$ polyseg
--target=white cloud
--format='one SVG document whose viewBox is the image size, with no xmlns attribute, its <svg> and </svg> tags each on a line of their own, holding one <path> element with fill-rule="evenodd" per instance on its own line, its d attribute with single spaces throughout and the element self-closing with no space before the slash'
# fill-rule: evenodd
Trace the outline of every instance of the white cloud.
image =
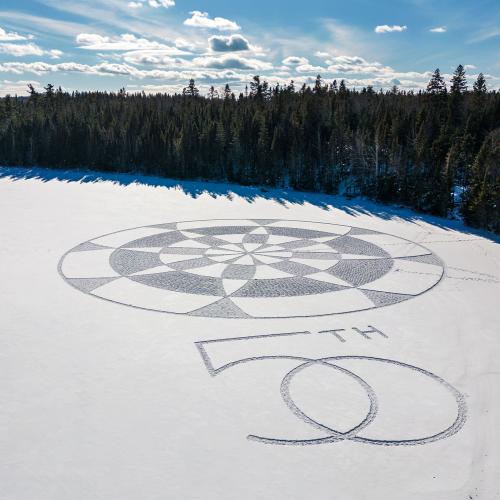
<svg viewBox="0 0 500 500">
<path fill-rule="evenodd" d="M 130 93 L 137 93 L 144 92 L 148 94 L 164 93 L 169 94 L 181 93 L 186 84 L 162 84 L 158 85 L 150 84 L 138 86 L 132 85 L 127 87 L 127 91 Z"/>
<path fill-rule="evenodd" d="M 202 57 L 197 57 L 192 60 L 193 66 L 203 68 L 226 69 L 236 69 L 260 71 L 272 69 L 272 64 L 270 63 L 251 58 L 246 58 L 234 55 L 224 55 L 226 56 L 214 57 L 210 56 Z"/>
<path fill-rule="evenodd" d="M 448 30 L 447 29 L 445 26 L 442 26 L 438 27 L 432 28 L 428 31 L 435 33 L 444 33 Z"/>
<path fill-rule="evenodd" d="M 20 41 L 30 39 L 34 38 L 32 37 L 34 36 L 30 35 L 26 36 L 20 35 L 16 32 L 8 32 L 3 29 L 0 26 L 0 42 Z"/>
<path fill-rule="evenodd" d="M 27 80 L 22 80 L 16 81 L 4 80 L 0 82 L 0 96 L 11 95 L 27 95 L 28 84 L 32 84 L 38 92 L 43 90 L 43 88 L 39 81 Z"/>
<path fill-rule="evenodd" d="M 27 56 L 32 55 L 40 56 L 44 54 L 44 51 L 37 45 L 33 43 L 23 44 L 1 43 L 0 46 L 0 52 L 17 57 Z"/>
<path fill-rule="evenodd" d="M 169 8 L 175 6 L 175 0 L 138 0 L 136 1 L 131 1 L 127 4 L 129 8 L 136 9 L 140 8 L 144 5 L 148 5 L 154 8 L 164 7 L 165 8 Z"/>
<path fill-rule="evenodd" d="M 386 73 L 393 71 L 392 68 L 383 66 L 381 63 L 374 61 L 375 62 L 370 62 L 359 56 L 337 56 L 329 58 L 325 61 L 328 65 L 328 71 L 334 73 L 360 73 L 364 74 L 373 73 L 377 74 L 380 73 Z"/>
<path fill-rule="evenodd" d="M 179 37 L 174 40 L 174 42 L 175 46 L 179 49 L 191 52 L 202 52 L 206 49 L 205 45 L 199 42 L 195 41 L 189 41 L 184 39 L 184 38 Z"/>
<path fill-rule="evenodd" d="M 124 61 L 130 64 L 139 65 L 143 65 L 148 64 L 153 65 L 170 66 L 176 64 L 180 64 L 185 60 L 171 57 L 171 51 L 153 50 L 138 50 L 124 53 L 122 56 Z"/>
<path fill-rule="evenodd" d="M 52 59 L 59 59 L 63 54 L 64 53 L 60 50 L 56 49 L 51 49 L 53 50 L 49 50 L 48 53 Z"/>
<path fill-rule="evenodd" d="M 202 28 L 215 29 L 221 31 L 236 31 L 242 29 L 239 25 L 233 21 L 220 17 L 210 18 L 208 12 L 195 11 L 190 12 L 191 17 L 185 20 L 183 24 L 188 26 Z"/>
<path fill-rule="evenodd" d="M 152 7 L 156 8 L 160 7 L 169 8 L 175 6 L 175 1 L 173 0 L 148 0 L 148 4 Z"/>
<path fill-rule="evenodd" d="M 309 60 L 308 59 L 304 57 L 294 56 L 290 56 L 283 59 L 282 63 L 287 66 L 291 65 L 292 66 L 305 65 L 309 64 Z"/>
<path fill-rule="evenodd" d="M 154 41 L 151 41 L 144 38 L 138 38 L 132 34 L 122 34 L 116 37 L 111 37 L 88 33 L 81 33 L 76 36 L 76 41 L 82 49 L 101 51 L 116 51 L 151 50 L 160 50 L 171 55 L 180 55 L 186 53 L 178 49 L 178 48 Z"/>
<path fill-rule="evenodd" d="M 326 68 L 319 66 L 314 66 L 310 64 L 304 64 L 296 66 L 295 70 L 301 73 L 309 73 L 313 72 L 317 73 L 324 72 Z"/>
<path fill-rule="evenodd" d="M 251 77 L 248 73 L 239 73 L 226 67 L 233 66 L 237 69 L 237 65 L 226 59 L 222 59 L 219 64 L 214 60 L 196 61 L 197 67 L 192 69 L 188 67 L 183 70 L 165 70 L 159 69 L 143 70 L 127 64 L 110 63 L 106 62 L 94 65 L 88 65 L 72 62 L 54 64 L 43 62 L 24 63 L 16 62 L 0 63 L 0 72 L 7 72 L 17 74 L 22 74 L 28 72 L 40 75 L 59 72 L 79 73 L 102 76 L 123 76 L 140 79 L 159 79 L 169 81 L 180 81 L 185 82 L 191 78 L 205 80 L 212 82 L 249 81 Z M 245 60 L 241 57 L 239 65 L 248 67 L 242 69 L 268 69 L 268 65 L 254 60 Z M 260 63 L 261 67 L 256 68 Z"/>
<path fill-rule="evenodd" d="M 466 64 L 465 66 L 464 64 L 464 69 L 469 70 L 477 69 L 478 68 L 474 65 L 470 64 Z"/>
<path fill-rule="evenodd" d="M 376 26 L 374 31 L 377 33 L 399 32 L 402 32 L 407 30 L 407 26 L 405 25 L 402 26 L 398 25 L 391 25 L 393 26 L 385 25 L 380 25 Z"/>
<path fill-rule="evenodd" d="M 15 57 L 34 56 L 38 56 L 47 55 L 54 59 L 58 59 L 63 53 L 62 51 L 55 49 L 46 51 L 37 45 L 33 43 L 20 44 L 6 43 L 0 43 L 0 53 L 11 55 Z"/>
<path fill-rule="evenodd" d="M 246 51 L 251 49 L 250 45 L 248 40 L 244 36 L 237 34 L 233 34 L 235 35 L 225 36 L 217 35 L 211 36 L 208 40 L 209 47 L 212 51 L 217 52 L 227 52 Z"/>
</svg>

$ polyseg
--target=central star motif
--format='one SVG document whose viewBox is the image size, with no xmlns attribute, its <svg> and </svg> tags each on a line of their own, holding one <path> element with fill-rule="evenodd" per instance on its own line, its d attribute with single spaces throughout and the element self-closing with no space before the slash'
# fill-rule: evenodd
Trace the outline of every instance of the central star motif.
<svg viewBox="0 0 500 500">
<path fill-rule="evenodd" d="M 216 262 L 230 262 L 234 264 L 245 265 L 251 266 L 256 265 L 270 264 L 289 259 L 294 254 L 284 248 L 277 245 L 273 245 L 257 243 L 230 243 L 230 244 L 218 246 L 217 248 L 210 248 L 206 250 L 206 257 Z"/>
</svg>

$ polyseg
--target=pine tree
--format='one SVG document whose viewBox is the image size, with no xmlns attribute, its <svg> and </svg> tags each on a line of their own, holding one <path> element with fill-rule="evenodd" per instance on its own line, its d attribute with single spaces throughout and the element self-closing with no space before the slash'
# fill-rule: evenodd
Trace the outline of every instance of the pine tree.
<svg viewBox="0 0 500 500">
<path fill-rule="evenodd" d="M 28 83 L 27 85 L 28 89 L 28 93 L 29 93 L 31 98 L 36 98 L 38 95 L 38 93 L 33 85 L 34 84 Z"/>
<path fill-rule="evenodd" d="M 199 95 L 199 91 L 197 87 L 195 85 L 195 81 L 194 79 L 190 79 L 188 85 L 188 86 L 183 89 L 183 95 L 188 96 L 195 97 Z"/>
<path fill-rule="evenodd" d="M 262 83 L 261 89 L 261 93 L 262 95 L 265 99 L 269 99 L 270 98 L 272 93 L 271 90 L 271 89 L 267 81 L 265 79 Z"/>
<path fill-rule="evenodd" d="M 51 98 L 54 96 L 54 85 L 50 83 L 45 87 L 44 86 L 45 93 L 45 97 L 50 99 Z"/>
<path fill-rule="evenodd" d="M 485 79 L 483 73 L 479 73 L 479 74 L 476 80 L 473 85 L 473 91 L 477 94 L 483 94 L 487 92 L 486 80 Z"/>
<path fill-rule="evenodd" d="M 467 82 L 465 74 L 465 70 L 463 66 L 459 64 L 456 69 L 451 80 L 451 84 L 450 91 L 453 94 L 458 94 L 463 93 L 467 91 Z"/>
<path fill-rule="evenodd" d="M 315 83 L 314 85 L 313 92 L 317 94 L 321 93 L 323 88 L 321 76 L 319 73 L 316 77 Z"/>
<path fill-rule="evenodd" d="M 208 94 L 208 98 L 210 99 L 214 99 L 218 98 L 219 95 L 218 92 L 213 85 L 212 85 L 209 90 Z"/>
<path fill-rule="evenodd" d="M 256 75 L 255 75 L 250 83 L 250 97 L 254 97 L 254 98 L 258 97 L 262 97 L 262 85 L 260 81 L 260 76 Z"/>
<path fill-rule="evenodd" d="M 441 94 L 446 93 L 446 86 L 444 80 L 441 75 L 439 68 L 437 68 L 433 73 L 431 78 L 427 86 L 427 92 L 433 94 Z"/>
</svg>

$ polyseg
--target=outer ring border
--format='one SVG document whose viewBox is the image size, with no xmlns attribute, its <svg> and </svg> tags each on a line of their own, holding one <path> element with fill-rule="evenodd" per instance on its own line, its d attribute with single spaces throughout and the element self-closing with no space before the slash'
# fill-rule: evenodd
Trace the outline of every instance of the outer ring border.
<svg viewBox="0 0 500 500">
<path fill-rule="evenodd" d="M 406 299 L 399 301 L 398 304 L 417 297 L 431 290 L 441 283 L 446 273 L 446 265 L 442 259 L 431 250 L 425 246 L 408 239 L 392 234 L 361 227 L 344 224 L 338 224 L 334 222 L 322 222 L 305 220 L 289 219 L 264 219 L 264 220 L 313 223 L 314 224 L 334 225 L 359 229 L 365 229 L 380 234 L 384 234 L 394 237 L 421 247 L 426 250 L 439 259 L 442 268 L 442 272 L 439 280 L 430 287 L 423 291 Z M 59 260 L 57 266 L 58 273 L 67 284 L 81 293 L 109 302 L 136 309 L 155 312 L 165 314 L 170 314 L 189 317 L 189 313 L 184 313 L 165 311 L 143 307 L 98 296 L 89 292 L 85 292 L 70 283 L 62 271 L 62 265 L 65 257 L 81 244 L 92 240 L 88 240 L 78 244 L 64 253 Z M 303 318 L 311 318 L 335 316 L 339 315 L 359 312 L 388 307 L 396 304 L 387 304 L 389 305 L 378 306 L 343 312 L 312 315 L 297 315 L 273 317 L 259 316 L 252 316 L 248 318 L 232 318 L 224 316 L 215 316 L 205 317 L 209 319 L 244 320 L 258 319 L 256 320 L 273 320 Z M 255 219 L 249 218 L 222 218 L 200 219 L 188 220 L 165 222 L 157 224 L 145 225 L 127 228 L 122 230 L 114 231 L 92 238 L 93 240 L 114 234 L 120 233 L 136 229 L 155 227 L 163 224 L 193 222 L 250 220 L 248 221 L 260 220 L 256 217 Z"/>
</svg>

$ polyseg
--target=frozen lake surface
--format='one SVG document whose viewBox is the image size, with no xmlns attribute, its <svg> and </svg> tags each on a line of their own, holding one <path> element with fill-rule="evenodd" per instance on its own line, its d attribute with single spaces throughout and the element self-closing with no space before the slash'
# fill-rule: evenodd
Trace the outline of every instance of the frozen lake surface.
<svg viewBox="0 0 500 500">
<path fill-rule="evenodd" d="M 211 183 L 183 182 L 127 175 L 0 168 L 1 269 L 0 366 L 0 500 L 214 499 L 487 499 L 500 498 L 499 355 L 500 249 L 497 238 L 450 221 L 357 199 Z"/>
</svg>

